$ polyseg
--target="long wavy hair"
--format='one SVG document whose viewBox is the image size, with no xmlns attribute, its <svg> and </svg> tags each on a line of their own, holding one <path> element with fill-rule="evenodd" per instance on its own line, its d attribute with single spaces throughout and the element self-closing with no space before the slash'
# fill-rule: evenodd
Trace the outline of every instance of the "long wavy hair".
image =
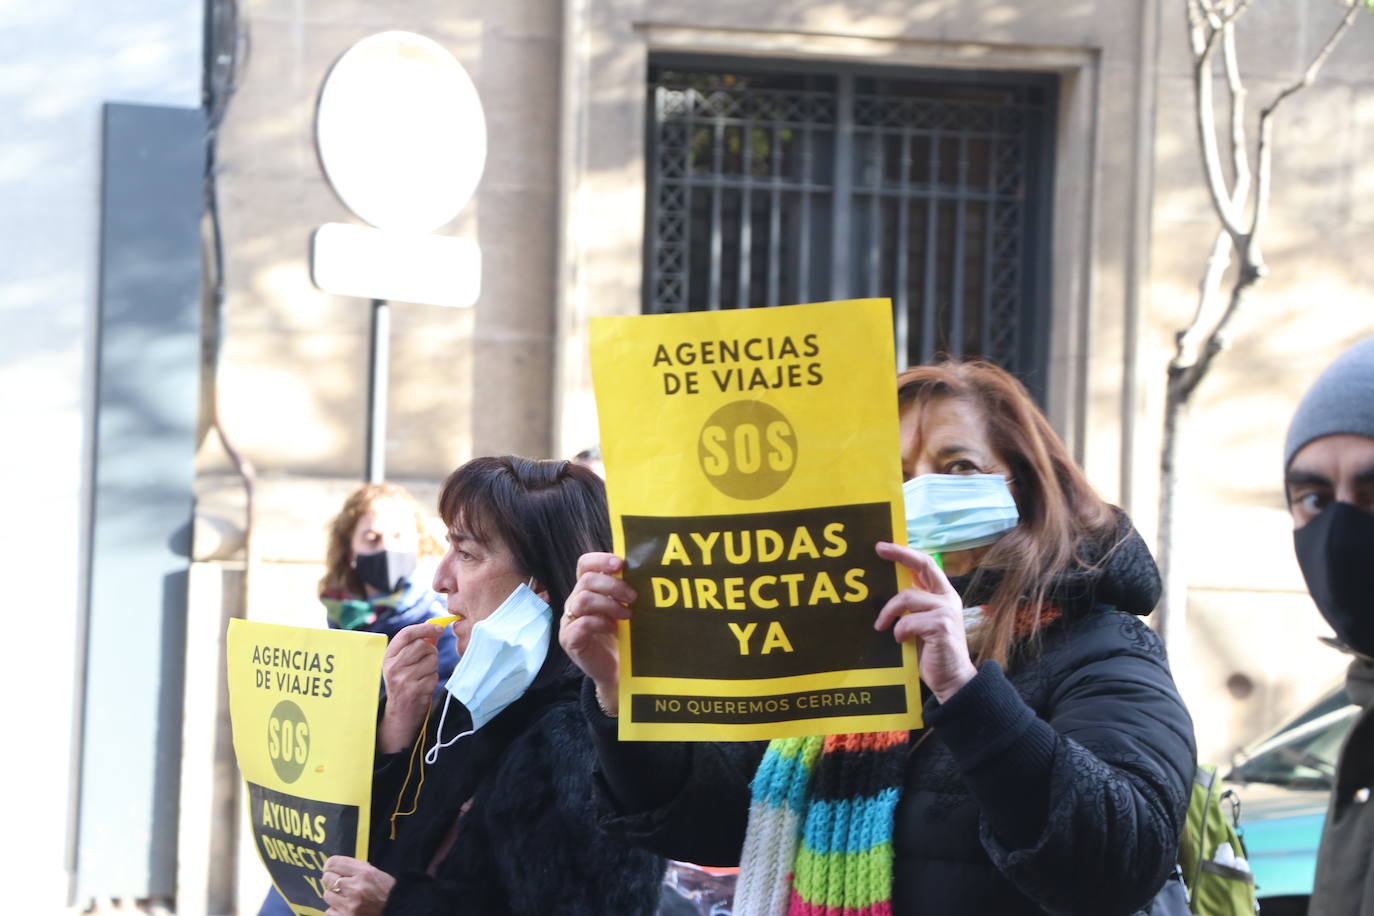
<svg viewBox="0 0 1374 916">
<path fill-rule="evenodd" d="M 350 493 L 340 510 L 327 524 L 326 570 L 318 584 L 318 595 L 341 594 L 360 597 L 366 594 L 364 586 L 353 565 L 352 538 L 359 519 L 379 501 L 391 500 L 406 506 L 413 512 L 418 538 L 417 554 L 421 561 L 442 556 L 442 550 L 438 541 L 430 530 L 426 515 L 411 494 L 398 484 L 384 482 L 364 485 Z"/>
<path fill-rule="evenodd" d="M 992 593 L 985 603 L 987 628 L 976 661 L 994 659 L 1005 667 L 1016 641 L 1026 638 L 1034 645 L 1054 581 L 1066 573 L 1091 567 L 1103 544 L 1109 548 L 1117 532 L 1117 516 L 1112 507 L 1097 495 L 1023 385 L 1007 371 L 984 361 L 949 361 L 909 368 L 898 374 L 898 403 L 902 415 L 945 398 L 956 398 L 974 406 L 984 419 L 991 446 L 1014 480 L 1013 491 L 1020 518 L 1019 524 L 991 546 L 982 558 L 966 591 L 974 595 Z"/>
</svg>

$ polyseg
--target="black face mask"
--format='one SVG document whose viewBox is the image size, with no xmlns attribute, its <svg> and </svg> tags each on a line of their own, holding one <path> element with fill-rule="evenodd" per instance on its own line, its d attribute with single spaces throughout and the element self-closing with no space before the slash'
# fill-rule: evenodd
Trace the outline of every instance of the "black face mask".
<svg viewBox="0 0 1374 916">
<path fill-rule="evenodd" d="M 1348 503 L 1335 501 L 1293 534 L 1296 554 L 1310 593 L 1322 614 L 1343 643 L 1362 654 L 1374 656 L 1374 516 Z"/>
<path fill-rule="evenodd" d="M 355 562 L 355 568 L 360 580 L 383 593 L 393 592 L 417 567 L 417 557 L 416 552 L 380 551 L 372 554 L 358 555 Z"/>
</svg>

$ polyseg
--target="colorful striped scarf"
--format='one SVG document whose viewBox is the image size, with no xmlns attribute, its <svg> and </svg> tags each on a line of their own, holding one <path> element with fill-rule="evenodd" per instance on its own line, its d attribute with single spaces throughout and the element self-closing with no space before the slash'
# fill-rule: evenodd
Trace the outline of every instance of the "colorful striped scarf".
<svg viewBox="0 0 1374 916">
<path fill-rule="evenodd" d="M 911 733 L 902 731 L 771 740 L 751 785 L 752 799 L 734 911 L 738 916 L 889 916 L 891 909 L 893 817 L 903 780 Z"/>
<path fill-rule="evenodd" d="M 893 822 L 909 755 L 931 731 L 921 732 L 913 746 L 910 732 L 900 731 L 771 740 L 751 784 L 751 804 L 734 905 L 735 916 L 890 916 L 893 860 Z M 1023 605 L 1013 616 L 1013 637 L 1020 640 L 1058 619 L 1063 611 L 1055 605 L 1043 605 L 1037 612 Z M 984 607 L 966 609 L 965 622 L 971 650 L 975 652 L 987 633 Z"/>
</svg>

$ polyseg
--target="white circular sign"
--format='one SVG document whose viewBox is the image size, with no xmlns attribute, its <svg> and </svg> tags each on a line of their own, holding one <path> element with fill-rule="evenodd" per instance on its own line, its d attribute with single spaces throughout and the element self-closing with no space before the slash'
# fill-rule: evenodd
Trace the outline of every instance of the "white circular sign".
<svg viewBox="0 0 1374 916">
<path fill-rule="evenodd" d="M 381 229 L 428 232 L 452 220 L 472 196 L 484 168 L 487 143 L 485 120 L 476 88 L 462 65 L 442 45 L 415 33 L 390 30 L 367 37 L 346 51 L 332 67 L 321 92 L 316 119 L 317 147 L 326 176 L 344 203 L 360 218 Z"/>
</svg>

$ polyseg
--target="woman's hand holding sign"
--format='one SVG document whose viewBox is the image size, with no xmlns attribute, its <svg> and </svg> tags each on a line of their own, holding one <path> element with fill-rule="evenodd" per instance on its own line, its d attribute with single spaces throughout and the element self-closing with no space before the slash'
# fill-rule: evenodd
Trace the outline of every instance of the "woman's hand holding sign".
<svg viewBox="0 0 1374 916">
<path fill-rule="evenodd" d="M 891 628 L 897 641 L 916 640 L 922 678 L 942 703 L 978 673 L 970 658 L 965 631 L 962 600 L 938 565 L 925 553 L 887 542 L 879 542 L 875 549 L 882 559 L 901 563 L 911 571 L 915 585 L 890 598 L 874 623 L 878 630 Z M 578 560 L 578 581 L 566 603 L 559 638 L 564 650 L 594 683 L 598 701 L 608 714 L 617 715 L 620 676 L 617 622 L 631 618 L 636 592 L 615 574 L 623 570 L 624 559 L 609 553 L 587 553 Z"/>
<path fill-rule="evenodd" d="M 394 878 L 366 862 L 346 856 L 331 856 L 325 863 L 322 876 L 323 898 L 329 906 L 325 916 L 380 916 L 384 909 L 390 893 L 396 882 Z"/>
<path fill-rule="evenodd" d="M 624 569 L 624 559 L 610 553 L 587 553 L 578 558 L 578 581 L 564 605 L 565 609 L 560 628 L 560 642 L 565 652 L 594 683 L 599 704 L 610 716 L 618 713 L 620 667 L 617 622 L 631 618 L 630 604 L 637 598 L 636 592 L 615 574 Z"/>
<path fill-rule="evenodd" d="M 397 753 L 411 746 L 418 732 L 438 683 L 438 655 L 436 643 L 442 629 L 428 623 L 419 623 L 402 628 L 390 642 L 383 660 L 382 673 L 387 695 L 386 706 L 378 734 L 378 746 L 382 753 Z"/>
<path fill-rule="evenodd" d="M 875 623 L 876 630 L 891 628 L 897 641 L 916 640 L 921 678 L 942 703 L 976 675 L 977 671 L 970 658 L 965 629 L 962 600 L 938 565 L 927 554 L 889 542 L 880 542 L 875 546 L 879 557 L 905 565 L 912 573 L 914 586 L 897 593 L 881 610 Z"/>
</svg>

